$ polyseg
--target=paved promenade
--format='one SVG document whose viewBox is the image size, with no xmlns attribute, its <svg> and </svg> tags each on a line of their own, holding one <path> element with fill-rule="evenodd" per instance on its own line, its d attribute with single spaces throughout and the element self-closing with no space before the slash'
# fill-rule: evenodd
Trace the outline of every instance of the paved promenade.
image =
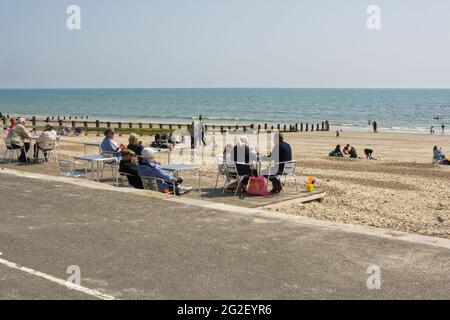
<svg viewBox="0 0 450 320">
<path fill-rule="evenodd" d="M 441 247 L 348 231 L 295 222 L 295 217 L 285 218 L 270 214 L 251 214 L 233 210 L 225 211 L 199 205 L 169 201 L 140 195 L 80 186 L 57 181 L 49 181 L 6 174 L 0 172 L 0 299 L 140 299 L 253 299 L 394 298 L 450 298 L 450 248 Z M 381 289 L 367 289 L 367 268 L 372 265 L 380 267 Z M 79 267 L 81 281 L 79 286 L 69 289 L 63 282 L 71 275 L 66 272 Z"/>
</svg>

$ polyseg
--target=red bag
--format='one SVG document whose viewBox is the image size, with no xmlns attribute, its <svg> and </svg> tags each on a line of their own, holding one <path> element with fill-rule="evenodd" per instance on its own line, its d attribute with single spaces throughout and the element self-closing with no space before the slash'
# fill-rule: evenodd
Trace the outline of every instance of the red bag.
<svg viewBox="0 0 450 320">
<path fill-rule="evenodd" d="M 269 194 L 266 186 L 265 179 L 262 175 L 257 177 L 250 177 L 247 189 L 247 193 L 251 195 L 258 196 L 266 196 Z"/>
</svg>

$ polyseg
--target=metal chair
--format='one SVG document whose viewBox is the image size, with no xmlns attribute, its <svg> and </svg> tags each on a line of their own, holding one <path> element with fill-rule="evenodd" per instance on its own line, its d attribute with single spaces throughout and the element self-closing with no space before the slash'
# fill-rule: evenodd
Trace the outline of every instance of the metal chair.
<svg viewBox="0 0 450 320">
<path fill-rule="evenodd" d="M 292 161 L 281 162 L 275 163 L 271 166 L 268 169 L 268 177 L 275 177 L 279 179 L 280 179 L 281 185 L 282 191 L 283 189 L 283 193 L 285 196 L 285 189 L 284 184 L 286 184 L 288 177 L 292 177 L 294 181 L 294 184 L 296 189 L 297 195 L 299 194 L 299 190 L 297 180 L 297 178 L 295 174 L 296 165 L 297 161 L 295 160 L 290 160 Z M 278 174 L 279 169 L 280 165 L 284 165 L 283 170 L 281 174 Z M 271 170 L 274 170 L 273 174 L 272 175 Z M 281 181 L 284 176 L 284 182 Z"/>
<path fill-rule="evenodd" d="M 35 157 L 35 161 L 38 162 L 39 160 L 39 154 L 41 150 L 43 153 L 47 152 L 54 155 L 52 156 L 54 157 L 56 162 L 58 162 L 56 150 L 57 144 L 56 140 L 51 143 L 46 145 L 41 148 L 40 144 L 38 142 L 37 145 Z M 44 156 L 44 162 L 46 163 L 48 162 L 48 158 L 46 162 Z"/>
<path fill-rule="evenodd" d="M 218 170 L 216 178 L 215 189 L 217 189 L 219 177 L 222 176 L 223 176 L 225 180 L 226 176 L 226 170 L 223 158 L 223 155 L 220 155 L 216 157 L 217 163 L 217 168 Z"/>
<path fill-rule="evenodd" d="M 113 179 L 116 181 L 116 185 L 118 188 L 119 184 L 119 175 L 120 177 L 119 170 L 120 160 L 118 157 L 118 153 L 116 152 L 106 152 L 104 151 L 101 153 L 103 157 L 108 158 L 113 157 L 116 159 L 110 162 L 101 162 L 101 172 L 100 176 L 102 180 L 103 178 L 105 166 L 110 166 Z"/>
<path fill-rule="evenodd" d="M 141 178 L 143 186 L 145 190 L 150 190 L 158 192 L 160 192 L 159 185 L 160 187 L 160 183 L 164 183 L 172 185 L 172 191 L 167 192 L 167 193 L 172 194 L 176 194 L 176 186 L 174 182 L 160 178 L 152 177 L 146 177 L 142 176 Z"/>
<path fill-rule="evenodd" d="M 61 176 L 68 177 L 78 178 L 79 177 L 84 176 L 84 173 L 75 170 L 75 165 L 80 163 L 74 161 L 62 160 L 57 160 L 58 166 L 60 170 Z"/>
<path fill-rule="evenodd" d="M 239 175 L 236 164 L 249 165 L 244 163 L 226 162 L 225 164 L 224 162 L 225 168 L 225 173 L 226 171 L 224 185 L 223 189 L 223 193 L 225 193 L 225 190 L 230 183 L 234 180 L 237 182 L 237 186 L 234 195 L 236 196 L 238 192 L 243 180 L 247 177 L 249 176 L 245 175 Z"/>
<path fill-rule="evenodd" d="M 8 161 L 8 163 L 12 163 L 11 162 L 14 158 L 17 159 L 20 155 L 21 150 L 20 148 L 16 149 L 12 147 L 11 143 L 9 142 L 7 138 L 3 137 L 6 149 L 5 150 L 4 157 L 3 157 L 5 161 Z"/>
</svg>

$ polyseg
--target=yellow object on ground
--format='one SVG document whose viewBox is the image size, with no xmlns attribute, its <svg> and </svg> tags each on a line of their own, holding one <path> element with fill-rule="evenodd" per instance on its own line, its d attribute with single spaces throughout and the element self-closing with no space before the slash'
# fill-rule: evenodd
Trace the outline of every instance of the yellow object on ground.
<svg viewBox="0 0 450 320">
<path fill-rule="evenodd" d="M 314 191 L 315 187 L 315 185 L 313 184 L 306 184 L 306 191 L 310 192 Z"/>
</svg>

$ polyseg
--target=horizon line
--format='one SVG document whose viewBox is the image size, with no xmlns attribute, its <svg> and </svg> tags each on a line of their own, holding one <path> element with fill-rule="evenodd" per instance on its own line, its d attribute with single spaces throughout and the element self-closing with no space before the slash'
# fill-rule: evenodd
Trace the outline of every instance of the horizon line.
<svg viewBox="0 0 450 320">
<path fill-rule="evenodd" d="M 450 87 L 171 87 L 166 87 L 0 87 L 0 90 L 96 90 L 101 89 L 105 90 L 126 89 L 194 89 L 303 89 L 344 90 L 450 90 Z"/>
</svg>

